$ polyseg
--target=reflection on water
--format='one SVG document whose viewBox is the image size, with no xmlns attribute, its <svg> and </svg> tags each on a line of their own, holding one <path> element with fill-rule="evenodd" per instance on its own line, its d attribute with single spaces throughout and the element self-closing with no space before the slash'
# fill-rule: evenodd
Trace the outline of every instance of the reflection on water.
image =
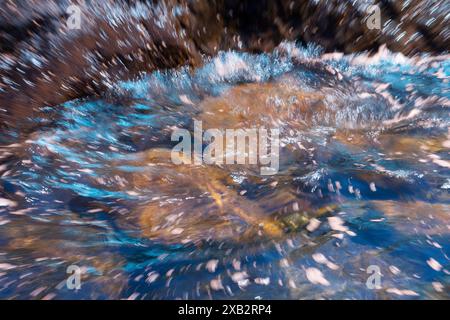
<svg viewBox="0 0 450 320">
<path fill-rule="evenodd" d="M 184 69 L 154 72 L 134 81 L 118 83 L 100 99 L 82 99 L 43 109 L 49 118 L 35 120 L 42 123 L 42 128 L 25 139 L 17 139 L 13 131 L 3 133 L 1 146 L 0 251 L 0 298 L 62 299 L 67 298 L 200 299 L 215 298 L 449 298 L 449 237 L 450 139 L 448 110 L 450 103 L 448 57 L 420 57 L 410 59 L 382 50 L 374 57 L 360 56 L 322 55 L 315 47 L 299 48 L 284 42 L 273 54 L 252 55 L 232 52 L 222 53 L 196 70 Z M 253 165 L 175 165 L 170 161 L 171 133 L 176 128 L 193 129 L 193 120 L 201 120 L 204 128 L 280 128 L 280 171 L 274 176 L 261 176 Z M 66 268 L 77 264 L 83 271 L 80 291 L 68 290 Z M 380 267 L 382 288 L 371 290 L 366 285 L 371 264 Z"/>
</svg>

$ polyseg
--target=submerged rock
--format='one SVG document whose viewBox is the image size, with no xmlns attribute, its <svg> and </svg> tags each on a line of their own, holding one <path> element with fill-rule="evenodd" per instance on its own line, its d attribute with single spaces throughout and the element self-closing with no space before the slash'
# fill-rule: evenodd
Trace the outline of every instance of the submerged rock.
<svg viewBox="0 0 450 320">
<path fill-rule="evenodd" d="M 303 230 L 310 221 L 333 213 L 336 209 L 336 204 L 315 209 L 310 202 L 294 194 L 290 188 L 274 188 L 256 199 L 250 199 L 243 193 L 238 191 L 240 186 L 232 180 L 233 173 L 229 168 L 210 165 L 176 165 L 171 162 L 169 149 L 154 149 L 136 156 L 134 160 L 125 164 L 142 168 L 139 172 L 126 174 L 118 172 L 125 183 L 122 187 L 136 194 L 151 194 L 151 199 L 140 205 L 130 213 L 116 216 L 118 224 L 126 230 L 139 229 L 144 237 L 167 243 L 197 243 L 206 240 L 236 242 L 245 242 L 254 241 L 258 236 L 271 239 L 278 239 L 288 232 L 297 232 Z M 265 188 L 265 179 L 253 177 L 254 188 Z"/>
</svg>

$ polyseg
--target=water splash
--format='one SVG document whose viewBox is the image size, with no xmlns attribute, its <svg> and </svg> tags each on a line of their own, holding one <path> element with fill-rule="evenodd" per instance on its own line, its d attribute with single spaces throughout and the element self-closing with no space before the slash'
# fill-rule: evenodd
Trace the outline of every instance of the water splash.
<svg viewBox="0 0 450 320">
<path fill-rule="evenodd" d="M 2 198 L 0 215 L 0 295 L 70 298 L 84 297 L 135 298 L 256 298 L 348 298 L 445 297 L 449 292 L 435 289 L 448 286 L 448 227 L 449 131 L 449 73 L 448 56 L 407 57 L 381 49 L 377 56 L 325 54 L 316 46 L 304 48 L 285 42 L 270 54 L 222 52 L 195 69 L 187 67 L 147 74 L 135 80 L 116 83 L 98 99 L 83 98 L 43 109 L 52 115 L 53 123 L 31 134 L 26 141 L 17 140 L 1 147 Z M 277 124 L 281 128 L 280 174 L 269 178 L 260 177 L 251 167 L 224 167 L 206 166 L 190 169 L 173 166 L 164 151 L 173 146 L 169 138 L 174 127 L 191 129 L 193 119 L 202 119 L 206 126 L 215 127 L 226 124 L 234 127 Z M 84 290 L 77 294 L 64 287 L 65 267 L 71 263 L 85 267 Z M 368 290 L 366 269 L 370 265 L 378 265 L 385 275 L 381 292 Z M 269 219 L 274 227 L 282 230 L 282 235 L 260 229 L 255 220 Z"/>
</svg>

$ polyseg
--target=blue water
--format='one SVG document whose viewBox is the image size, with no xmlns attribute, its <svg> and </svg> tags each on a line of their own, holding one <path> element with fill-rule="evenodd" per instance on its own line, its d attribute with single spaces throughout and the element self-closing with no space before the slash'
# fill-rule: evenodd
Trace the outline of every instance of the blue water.
<svg viewBox="0 0 450 320">
<path fill-rule="evenodd" d="M 1 164 L 0 227 L 0 298 L 67 299 L 113 299 L 122 298 L 145 299 L 282 299 L 362 299 L 428 299 L 449 298 L 450 200 L 449 112 L 450 102 L 450 65 L 448 57 L 423 56 L 409 59 L 386 51 L 373 60 L 365 56 L 323 56 L 319 48 L 312 46 L 305 48 L 286 43 L 272 53 L 255 55 L 225 51 L 195 70 L 185 68 L 151 73 L 134 80 L 116 83 L 100 98 L 85 98 L 42 109 L 52 119 L 34 119 L 43 126 L 25 140 L 17 138 L 15 132 L 4 132 L 0 149 Z M 148 160 L 144 155 L 153 150 L 170 149 L 174 144 L 169 138 L 174 127 L 192 129 L 193 120 L 202 117 L 210 106 L 219 103 L 257 108 L 251 104 L 252 100 L 278 103 L 279 112 L 257 116 L 258 121 L 278 120 L 281 131 L 280 172 L 266 179 L 245 166 L 221 167 L 204 165 L 192 171 Z M 236 237 L 215 220 L 226 221 L 234 228 L 255 229 L 249 222 L 234 213 L 237 206 L 251 216 L 255 208 L 284 227 L 282 235 L 273 236 L 257 233 L 251 237 Z M 312 103 L 304 115 L 285 115 L 282 110 L 292 101 L 291 92 L 319 93 L 325 109 L 316 109 Z M 151 208 L 157 222 L 177 213 L 188 235 L 185 242 L 163 223 L 150 236 L 143 221 L 146 208 Z M 211 204 L 214 197 L 202 188 L 214 180 L 229 197 L 220 220 Z M 81 288 L 73 291 L 66 286 L 67 268 L 72 264 L 82 269 Z M 381 270 L 380 287 L 373 290 L 367 286 L 369 265 Z M 305 224 L 292 226 L 285 222 L 303 216 Z M 289 88 L 266 99 L 270 88 Z M 219 125 L 224 114 L 217 113 L 213 117 Z M 313 228 L 312 219 L 320 224 Z"/>
</svg>

